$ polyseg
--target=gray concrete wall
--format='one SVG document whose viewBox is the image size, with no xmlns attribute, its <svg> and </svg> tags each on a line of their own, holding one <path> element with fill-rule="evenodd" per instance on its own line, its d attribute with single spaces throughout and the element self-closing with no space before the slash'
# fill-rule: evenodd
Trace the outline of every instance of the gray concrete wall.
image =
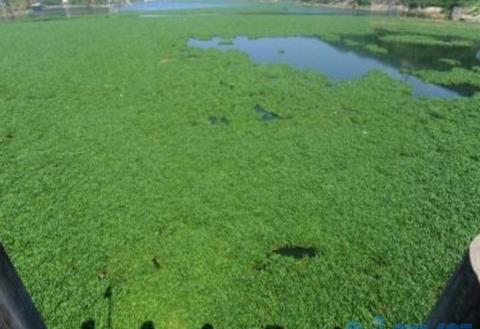
<svg viewBox="0 0 480 329">
<path fill-rule="evenodd" d="M 457 323 L 455 324 L 470 323 L 473 325 L 473 329 L 480 328 L 480 236 L 478 236 L 471 244 L 462 261 L 447 284 L 441 296 L 427 320 L 426 324 L 429 329 L 436 329 L 441 323 Z"/>
<path fill-rule="evenodd" d="M 35 308 L 29 295 L 22 283 L 15 270 L 2 245 L 0 243 L 0 329 L 47 329 L 41 317 Z"/>
</svg>

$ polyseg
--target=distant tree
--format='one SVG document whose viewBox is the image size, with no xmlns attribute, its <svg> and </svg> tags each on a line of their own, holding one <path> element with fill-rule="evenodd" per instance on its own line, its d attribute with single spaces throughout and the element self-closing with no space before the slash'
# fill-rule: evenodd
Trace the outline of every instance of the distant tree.
<svg viewBox="0 0 480 329">
<path fill-rule="evenodd" d="M 0 0 L 0 3 L 1 7 L 5 8 L 6 11 L 9 17 L 12 19 L 14 18 L 14 15 L 11 2 L 9 1 L 11 0 Z"/>
<path fill-rule="evenodd" d="M 371 0 L 355 0 L 355 3 L 359 6 L 367 6 L 371 5 Z"/>
<path fill-rule="evenodd" d="M 424 8 L 430 6 L 438 6 L 443 8 L 447 13 L 453 10 L 454 7 L 459 6 L 472 6 L 478 3 L 478 10 L 480 13 L 480 0 L 400 0 L 401 3 L 410 8 Z M 342 2 L 346 2 L 348 0 L 298 0 L 303 2 L 326 3 Z M 368 6 L 372 0 L 352 0 L 352 4 L 354 7 L 359 6 Z M 384 0 L 387 2 L 395 3 L 398 0 Z"/>
</svg>

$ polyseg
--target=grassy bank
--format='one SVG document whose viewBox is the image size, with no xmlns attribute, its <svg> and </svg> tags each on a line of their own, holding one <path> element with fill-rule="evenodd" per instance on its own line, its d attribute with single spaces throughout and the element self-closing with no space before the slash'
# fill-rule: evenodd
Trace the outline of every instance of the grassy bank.
<svg viewBox="0 0 480 329">
<path fill-rule="evenodd" d="M 236 52 L 205 51 L 187 48 L 188 37 L 316 35 L 328 40 L 339 40 L 342 34 L 368 34 L 379 28 L 395 32 L 446 35 L 459 40 L 476 40 L 479 27 L 417 20 L 338 16 L 294 16 L 261 14 L 141 18 L 134 16 L 0 24 L 0 236 L 51 329 L 80 328 L 81 323 L 92 318 L 100 328 L 136 328 L 151 320 L 157 328 L 198 328 L 209 322 L 216 328 L 260 328 L 271 323 L 290 328 L 344 327 L 353 318 L 370 324 L 374 315 L 384 315 L 388 323 L 418 323 L 424 319 L 471 238 L 479 232 L 480 204 L 480 97 L 449 100 L 412 99 L 408 86 L 376 71 L 361 79 L 332 85 L 324 76 L 279 65 L 261 66 L 252 64 L 247 56 Z M 316 248 L 316 256 L 297 260 L 274 252 L 285 244 Z M 277 122 L 262 122 L 256 104 L 281 116 Z"/>
</svg>

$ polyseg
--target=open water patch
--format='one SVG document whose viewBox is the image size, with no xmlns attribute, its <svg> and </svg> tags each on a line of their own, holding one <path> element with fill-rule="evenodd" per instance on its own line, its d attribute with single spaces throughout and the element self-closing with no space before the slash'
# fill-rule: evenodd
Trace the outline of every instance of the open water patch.
<svg viewBox="0 0 480 329">
<path fill-rule="evenodd" d="M 292 246 L 286 245 L 288 246 L 283 246 L 275 250 L 274 251 L 275 254 L 286 257 L 291 257 L 298 260 L 300 259 L 307 258 L 311 258 L 316 257 L 318 253 L 316 248 L 312 247 L 302 246 Z"/>
<path fill-rule="evenodd" d="M 382 51 L 381 55 L 367 52 L 354 47 L 341 46 L 337 44 L 329 43 L 314 37 L 271 37 L 252 39 L 241 36 L 224 43 L 222 38 L 216 37 L 209 40 L 189 39 L 188 46 L 205 49 L 215 48 L 222 51 L 237 50 L 248 54 L 254 63 L 265 64 L 274 63 L 291 65 L 300 70 L 314 70 L 326 75 L 331 79 L 337 81 L 357 79 L 362 77 L 372 70 L 379 70 L 384 72 L 394 79 L 403 81 L 412 87 L 413 95 L 419 97 L 423 96 L 434 98 L 455 98 L 467 95 L 459 90 L 426 82 L 406 72 L 399 62 L 391 59 L 396 54 L 386 51 Z M 430 57 L 432 61 L 437 62 L 444 54 L 439 53 Z M 471 60 L 475 60 L 476 53 L 472 51 Z"/>
</svg>

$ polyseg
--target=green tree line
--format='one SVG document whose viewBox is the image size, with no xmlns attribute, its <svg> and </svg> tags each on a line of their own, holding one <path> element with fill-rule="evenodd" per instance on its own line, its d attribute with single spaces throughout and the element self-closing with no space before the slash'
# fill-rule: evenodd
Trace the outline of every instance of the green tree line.
<svg viewBox="0 0 480 329">
<path fill-rule="evenodd" d="M 450 9 L 456 6 L 468 6 L 474 4 L 475 0 L 401 0 L 400 3 L 410 8 L 426 7 L 431 6 L 436 6 L 441 7 L 446 9 Z M 353 5 L 363 6 L 367 6 L 371 4 L 373 0 L 355 0 Z M 327 4 L 333 2 L 330 0 L 302 0 L 305 2 L 318 3 L 322 3 Z M 395 3 L 399 3 L 396 0 Z"/>
<path fill-rule="evenodd" d="M 41 4 L 42 6 L 55 5 L 61 5 L 63 0 L 0 0 L 0 18 L 7 16 L 13 18 L 18 14 L 30 9 L 37 4 Z M 73 5 L 79 5 L 92 6 L 105 4 L 110 3 L 125 3 L 125 0 L 68 0 L 68 4 Z"/>
</svg>

